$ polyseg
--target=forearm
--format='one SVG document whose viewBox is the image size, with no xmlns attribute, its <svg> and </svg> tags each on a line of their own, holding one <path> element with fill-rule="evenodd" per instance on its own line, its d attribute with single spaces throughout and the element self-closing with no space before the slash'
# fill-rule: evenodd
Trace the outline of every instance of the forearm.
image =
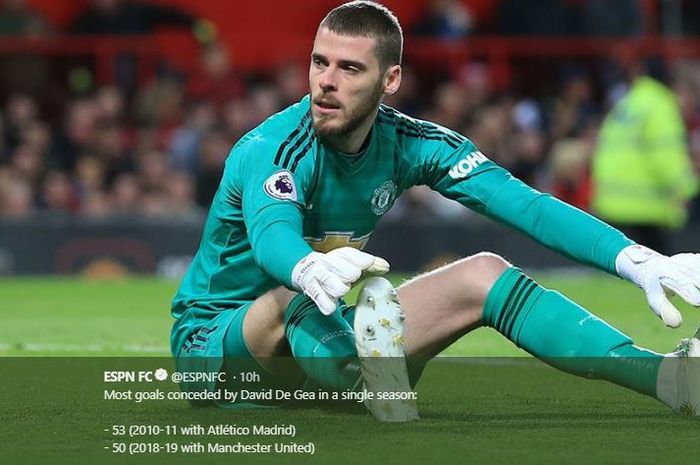
<svg viewBox="0 0 700 465">
<path fill-rule="evenodd" d="M 267 274 L 281 284 L 293 290 L 292 277 L 292 270 L 299 261 L 313 250 L 303 239 L 303 216 L 298 205 L 292 202 L 275 200 L 266 194 L 259 195 L 256 191 L 246 191 L 243 196 L 242 207 L 247 234 L 256 264 Z"/>
<path fill-rule="evenodd" d="M 277 220 L 262 227 L 255 233 L 255 239 L 251 241 L 255 261 L 266 273 L 290 289 L 294 288 L 292 281 L 292 270 L 298 262 L 312 251 L 311 247 L 305 242 L 298 232 L 294 224 L 286 220 Z"/>
<path fill-rule="evenodd" d="M 549 195 L 536 191 L 508 174 L 495 193 L 487 202 L 485 212 L 487 216 L 523 232 L 547 247 L 582 263 L 587 264 L 617 276 L 615 262 L 619 252 L 633 242 L 616 229 L 592 216 Z"/>
</svg>

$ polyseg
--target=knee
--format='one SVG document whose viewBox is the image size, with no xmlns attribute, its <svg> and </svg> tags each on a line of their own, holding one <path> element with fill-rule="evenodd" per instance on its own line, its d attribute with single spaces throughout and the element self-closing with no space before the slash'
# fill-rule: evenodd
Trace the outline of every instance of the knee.
<svg viewBox="0 0 700 465">
<path fill-rule="evenodd" d="M 490 252 L 481 252 L 464 260 L 464 270 L 466 282 L 470 283 L 469 288 L 474 299 L 479 305 L 483 305 L 494 284 L 504 271 L 510 267 L 510 263 L 500 256 Z"/>
<path fill-rule="evenodd" d="M 297 291 L 292 291 L 282 286 L 281 286 L 270 291 L 265 295 L 269 300 L 269 305 L 274 310 L 271 312 L 278 316 L 282 321 L 292 299 L 298 295 Z"/>
<path fill-rule="evenodd" d="M 511 266 L 509 262 L 499 255 L 489 252 L 481 252 L 472 256 L 467 259 L 470 263 L 473 272 L 478 273 L 479 279 L 486 281 L 491 281 L 491 285 L 507 268 Z"/>
</svg>

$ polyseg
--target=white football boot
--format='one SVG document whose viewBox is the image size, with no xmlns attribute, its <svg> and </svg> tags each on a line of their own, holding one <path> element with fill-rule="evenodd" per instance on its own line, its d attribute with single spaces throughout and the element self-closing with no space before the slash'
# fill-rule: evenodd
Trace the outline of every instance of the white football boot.
<svg viewBox="0 0 700 465">
<path fill-rule="evenodd" d="M 354 325 L 356 347 L 361 363 L 362 377 L 364 381 L 364 389 L 377 395 L 379 393 L 411 393 L 404 351 L 404 316 L 398 300 L 397 292 L 386 278 L 375 277 L 366 281 L 361 290 L 356 306 Z M 414 420 L 419 418 L 415 399 L 389 400 L 373 398 L 365 401 L 365 406 L 379 421 L 394 422 L 404 422 Z"/>
<path fill-rule="evenodd" d="M 657 398 L 676 412 L 682 414 L 700 416 L 700 328 L 692 338 L 682 340 L 676 350 L 665 358 L 660 365 L 657 386 Z"/>
</svg>

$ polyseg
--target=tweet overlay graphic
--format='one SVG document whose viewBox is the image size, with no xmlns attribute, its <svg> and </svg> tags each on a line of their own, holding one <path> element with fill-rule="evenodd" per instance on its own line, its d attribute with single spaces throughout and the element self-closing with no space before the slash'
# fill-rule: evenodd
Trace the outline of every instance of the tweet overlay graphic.
<svg viewBox="0 0 700 465">
<path fill-rule="evenodd" d="M 525 358 L 441 358 L 428 362 L 415 386 L 406 391 L 373 392 L 361 383 L 346 389 L 333 389 L 302 377 L 279 378 L 230 360 L 200 360 L 208 370 L 188 370 L 167 358 L 1 358 L 0 369 L 3 373 L 0 464 L 66 463 L 143 464 L 213 463 L 274 464 L 354 463 L 504 463 L 512 459 L 521 464 L 562 463 L 646 463 L 692 463 L 700 453 L 700 424 L 694 416 L 675 414 L 658 402 L 603 381 L 591 381 L 564 374 L 536 360 Z M 378 421 L 367 411 L 366 402 L 380 398 L 393 402 L 416 401 L 420 419 L 392 424 Z M 632 360 L 580 359 L 581 366 L 636 362 Z M 223 366 L 242 366 L 241 371 L 219 369 Z"/>
</svg>

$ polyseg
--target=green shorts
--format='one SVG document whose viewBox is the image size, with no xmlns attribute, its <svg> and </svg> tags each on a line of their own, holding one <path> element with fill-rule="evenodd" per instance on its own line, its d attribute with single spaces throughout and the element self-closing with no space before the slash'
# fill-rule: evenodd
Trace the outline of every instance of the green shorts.
<svg viewBox="0 0 700 465">
<path fill-rule="evenodd" d="M 234 310 L 220 312 L 192 309 L 175 323 L 172 337 L 174 354 L 178 371 L 185 371 L 213 373 L 225 372 L 227 380 L 223 384 L 212 382 L 189 383 L 180 387 L 187 391 L 211 391 L 222 388 L 232 391 L 251 389 L 251 385 L 243 382 L 240 374 L 244 372 L 258 374 L 262 380 L 255 385 L 254 390 L 273 389 L 295 389 L 316 387 L 301 370 L 291 376 L 281 377 L 267 371 L 252 355 L 243 337 L 243 322 L 253 303 L 251 301 Z M 278 402 L 255 401 L 257 402 L 217 402 L 216 405 L 223 408 L 268 407 L 285 405 Z M 340 301 L 337 312 L 353 327 L 356 306 Z M 411 385 L 415 386 L 422 372 L 424 363 L 413 363 L 407 360 Z M 212 405 L 210 401 L 196 405 L 204 406 Z M 309 299 L 305 295 L 297 298 Z"/>
<path fill-rule="evenodd" d="M 271 373 L 258 363 L 249 350 L 243 336 L 243 320 L 253 304 L 252 300 L 235 309 L 223 311 L 214 311 L 195 308 L 191 308 L 174 324 L 171 338 L 172 344 L 172 351 L 176 359 L 176 366 L 179 371 L 213 373 L 226 372 L 226 382 L 222 385 L 215 382 L 202 382 L 182 384 L 181 389 L 188 391 L 211 391 L 220 388 L 236 391 L 243 389 L 251 389 L 251 385 L 243 383 L 240 374 L 244 372 L 258 374 L 262 380 L 256 384 L 255 389 L 275 388 L 298 389 L 310 383 L 305 374 L 299 370 L 296 376 L 281 377 Z M 350 306 L 341 301 L 337 310 L 352 328 L 354 320 L 354 306 Z M 242 401 L 234 404 L 228 403 L 224 405 L 216 404 L 223 408 L 278 405 L 280 403 L 258 402 L 249 405 Z M 195 404 L 202 406 L 210 404 L 205 402 Z M 309 297 L 299 296 L 305 300 Z"/>
</svg>

